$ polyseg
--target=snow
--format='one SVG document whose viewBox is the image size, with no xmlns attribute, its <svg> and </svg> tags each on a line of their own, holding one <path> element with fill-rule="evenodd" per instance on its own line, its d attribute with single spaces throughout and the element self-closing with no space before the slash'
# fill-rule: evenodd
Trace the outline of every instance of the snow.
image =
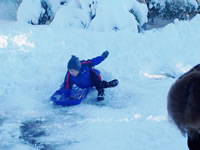
<svg viewBox="0 0 200 150">
<path fill-rule="evenodd" d="M 93 30 L 105 32 L 103 31 L 112 31 L 113 29 L 118 30 L 122 30 L 135 31 L 133 32 L 137 31 L 137 21 L 136 21 L 134 16 L 130 13 L 128 9 L 123 8 L 123 5 L 120 3 L 116 3 L 112 1 L 104 1 L 100 4 L 99 4 L 97 9 L 96 16 L 92 22 L 89 28 Z M 112 6 L 112 11 L 110 11 L 110 9 Z"/>
<path fill-rule="evenodd" d="M 45 11 L 43 10 L 45 9 L 41 8 L 41 4 L 40 0 L 23 0 L 23 1 L 19 7 L 17 15 L 17 20 L 20 22 L 29 23 L 33 22 L 31 23 L 37 24 L 38 22 L 38 20 L 40 16 L 41 12 Z M 30 6 L 32 7 L 29 7 Z"/>
<path fill-rule="evenodd" d="M 55 26 L 56 28 L 59 27 L 66 27 L 81 28 L 79 29 L 83 28 L 86 28 L 88 26 L 89 22 L 90 21 L 89 16 L 86 12 L 79 8 L 72 6 L 74 5 L 70 5 L 68 6 L 64 6 L 57 12 L 55 17 L 52 23 L 51 22 L 51 26 Z"/>
<path fill-rule="evenodd" d="M 51 7 L 52 12 L 55 14 L 56 14 L 56 13 L 60 8 L 60 6 L 61 8 L 60 3 L 62 0 L 46 0 L 46 1 Z"/>
<path fill-rule="evenodd" d="M 110 150 L 114 149 L 121 150 L 128 150 L 132 149 L 141 150 L 163 150 L 178 149 L 187 150 L 186 138 L 184 138 L 174 125 L 169 122 L 166 107 L 168 90 L 178 77 L 195 65 L 199 63 L 200 57 L 199 52 L 200 16 L 198 15 L 190 21 L 176 21 L 172 24 L 160 29 L 149 30 L 139 34 L 134 30 L 120 30 L 116 32 L 112 30 L 106 30 L 114 23 L 108 19 L 113 15 L 115 20 L 121 27 L 130 26 L 119 21 L 116 16 L 125 16 L 130 19 L 131 18 L 125 8 L 117 12 L 117 8 L 122 7 L 118 4 L 109 15 L 105 18 L 108 6 L 102 3 L 98 5 L 96 17 L 105 24 L 103 30 L 95 30 L 78 28 L 76 27 L 68 28 L 64 25 L 58 26 L 60 20 L 53 25 L 33 26 L 19 22 L 0 23 L 0 59 L 1 63 L 0 86 L 0 149 L 5 150 L 33 150 L 39 148 L 36 146 L 43 146 L 49 144 L 49 149 L 60 150 L 87 150 Z M 71 107 L 53 107 L 49 99 L 53 92 L 58 89 L 64 78 L 67 68 L 67 63 L 71 55 L 75 55 L 82 59 L 88 59 L 102 54 L 103 50 L 109 50 L 110 54 L 107 59 L 96 67 L 102 72 L 105 79 L 110 80 L 115 78 L 119 79 L 120 83 L 118 87 L 111 89 L 106 89 L 105 94 L 106 94 L 104 102 L 96 102 L 97 91 L 91 92 L 85 100 L 80 105 Z M 22 125 L 32 120 L 31 129 L 36 133 L 43 131 L 47 135 L 35 137 L 38 145 L 28 143 L 21 138 L 22 134 Z M 100 29 L 97 22 L 95 28 Z M 98 13 L 102 8 L 103 14 Z M 42 122 L 38 126 L 37 121 Z"/>
<path fill-rule="evenodd" d="M 17 2 L 15 3 L 12 2 L 12 0 L 1 0 L 0 3 L 0 9 L 1 7 L 0 12 L 0 20 L 16 20 L 16 13 L 18 6 Z"/>
<path fill-rule="evenodd" d="M 79 0 L 69 1 L 66 6 L 60 6 L 58 1 L 47 0 L 48 3 L 52 9 L 54 18 L 51 24 L 52 26 L 61 27 L 70 27 L 82 29 L 84 28 L 87 29 L 104 32 L 105 31 L 119 30 L 134 31 L 134 32 L 138 30 L 138 22 L 141 26 L 148 21 L 147 16 L 148 10 L 146 5 L 140 3 L 136 0 L 132 1 L 128 0 L 124 1 L 121 0 L 117 3 L 112 0 L 108 1 L 104 0 L 103 1 L 91 0 Z M 21 22 L 28 23 L 38 24 L 38 20 L 45 11 L 41 6 L 40 0 L 24 0 L 21 4 L 18 11 L 17 16 L 17 20 Z M 130 10 L 134 11 L 133 15 Z M 109 9 L 112 8 L 112 11 Z M 136 21 L 136 17 L 138 21 Z"/>
<path fill-rule="evenodd" d="M 136 2 L 138 1 L 132 1 L 135 3 L 132 4 L 132 8 L 135 12 L 135 14 L 138 18 L 140 24 L 143 25 L 143 24 L 148 22 L 148 18 L 147 17 L 148 13 L 148 9 L 146 5 L 147 4 L 141 3 Z"/>
</svg>

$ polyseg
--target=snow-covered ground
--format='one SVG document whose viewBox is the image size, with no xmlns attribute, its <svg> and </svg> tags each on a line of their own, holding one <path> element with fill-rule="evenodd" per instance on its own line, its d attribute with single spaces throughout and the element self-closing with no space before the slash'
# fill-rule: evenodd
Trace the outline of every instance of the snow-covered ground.
<svg viewBox="0 0 200 150">
<path fill-rule="evenodd" d="M 198 63 L 200 59 L 199 51 L 200 31 L 200 17 L 198 14 L 193 20 L 182 22 L 177 21 L 173 24 L 170 24 L 164 28 L 141 33 L 126 31 L 116 31 L 100 32 L 88 30 L 68 28 L 45 25 L 41 26 L 35 26 L 13 22 L 0 24 L 0 61 L 1 63 L 0 80 L 0 150 L 32 150 L 36 149 L 45 150 L 142 150 L 187 150 L 186 140 L 176 128 L 175 126 L 168 121 L 166 105 L 167 93 L 172 83 L 182 74 Z M 96 91 L 92 92 L 88 96 L 80 105 L 71 107 L 54 107 L 48 99 L 55 90 L 58 89 L 64 78 L 67 68 L 67 63 L 72 54 L 77 56 L 81 59 L 88 59 L 99 55 L 105 50 L 109 50 L 110 54 L 108 58 L 97 67 L 102 72 L 105 79 L 110 80 L 115 78 L 119 79 L 120 83 L 118 87 L 106 90 L 104 102 L 96 102 Z"/>
</svg>

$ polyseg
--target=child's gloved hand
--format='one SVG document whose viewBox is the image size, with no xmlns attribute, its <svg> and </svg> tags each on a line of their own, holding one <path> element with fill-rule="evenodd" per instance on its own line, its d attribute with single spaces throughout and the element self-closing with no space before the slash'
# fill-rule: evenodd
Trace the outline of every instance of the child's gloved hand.
<svg viewBox="0 0 200 150">
<path fill-rule="evenodd" d="M 101 56 L 105 59 L 104 60 L 108 57 L 109 53 L 109 51 L 107 50 L 103 52 Z"/>
</svg>

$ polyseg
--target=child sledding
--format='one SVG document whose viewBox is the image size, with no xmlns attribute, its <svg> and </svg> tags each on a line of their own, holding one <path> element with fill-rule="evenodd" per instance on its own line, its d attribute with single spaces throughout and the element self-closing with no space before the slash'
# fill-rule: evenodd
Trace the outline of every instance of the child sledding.
<svg viewBox="0 0 200 150">
<path fill-rule="evenodd" d="M 95 87 L 98 92 L 97 99 L 97 101 L 101 101 L 104 100 L 104 95 L 105 97 L 104 90 L 105 88 L 109 88 L 114 87 L 118 85 L 119 81 L 116 79 L 113 80 L 108 82 L 109 81 L 102 80 L 102 78 L 100 74 L 100 71 L 94 68 L 93 67 L 99 64 L 103 61 L 108 57 L 109 53 L 108 51 L 104 51 L 101 56 L 98 56 L 92 59 L 84 60 L 80 61 L 78 57 L 72 55 L 71 59 L 68 62 L 67 68 L 68 70 L 65 77 L 64 82 L 59 90 L 58 90 L 52 95 L 51 100 L 55 103 L 61 105 L 68 105 L 68 100 L 72 101 L 73 100 L 78 102 L 73 103 L 69 103 L 69 105 L 79 104 L 86 96 L 88 92 L 88 88 Z M 76 91 L 79 92 L 79 98 L 75 98 L 73 95 L 77 93 L 73 90 L 73 85 L 77 85 L 75 86 L 81 89 Z M 76 100 L 79 99 L 78 101 Z"/>
</svg>

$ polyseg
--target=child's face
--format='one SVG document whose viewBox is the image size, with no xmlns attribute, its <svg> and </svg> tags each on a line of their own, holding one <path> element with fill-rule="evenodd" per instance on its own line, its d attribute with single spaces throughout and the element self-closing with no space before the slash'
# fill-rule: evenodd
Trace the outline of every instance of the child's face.
<svg viewBox="0 0 200 150">
<path fill-rule="evenodd" d="M 70 74 L 75 77 L 78 75 L 79 71 L 74 69 L 69 69 Z"/>
</svg>

